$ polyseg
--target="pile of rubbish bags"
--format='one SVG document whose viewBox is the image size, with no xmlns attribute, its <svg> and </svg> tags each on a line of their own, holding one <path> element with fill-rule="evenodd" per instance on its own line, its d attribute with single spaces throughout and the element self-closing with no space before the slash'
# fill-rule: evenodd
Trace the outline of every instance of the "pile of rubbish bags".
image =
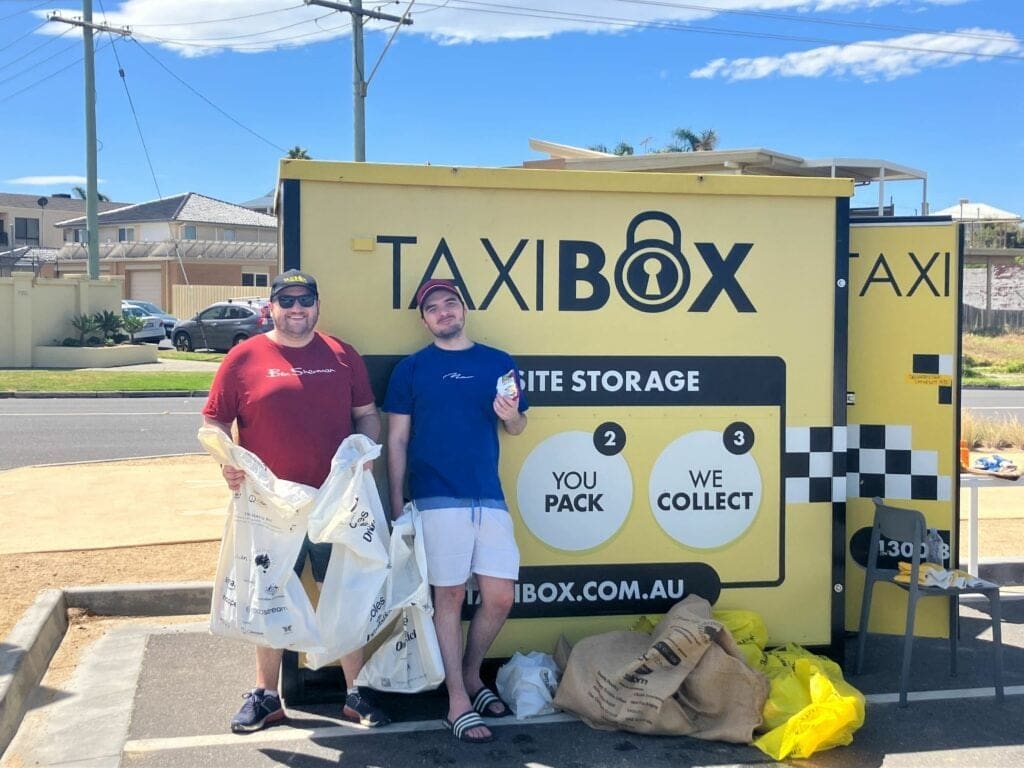
<svg viewBox="0 0 1024 768">
<path fill-rule="evenodd" d="M 593 728 L 650 734 L 681 735 L 753 745 L 774 759 L 805 758 L 820 751 L 852 743 L 853 733 L 864 724 L 864 696 L 845 680 L 837 663 L 792 644 L 766 651 L 768 632 L 758 613 L 740 610 L 712 611 L 709 602 L 693 595 L 676 604 L 655 626 L 643 619 L 632 631 L 609 632 L 585 638 L 571 647 L 562 637 L 553 656 L 534 652 L 525 656 L 517 653 L 498 673 L 498 690 L 519 718 L 561 710 L 574 713 Z"/>
</svg>

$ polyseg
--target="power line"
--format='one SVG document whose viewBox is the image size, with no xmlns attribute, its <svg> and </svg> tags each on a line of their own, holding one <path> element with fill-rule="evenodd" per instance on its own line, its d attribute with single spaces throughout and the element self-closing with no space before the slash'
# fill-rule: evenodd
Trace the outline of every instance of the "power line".
<svg viewBox="0 0 1024 768">
<path fill-rule="evenodd" d="M 858 46 L 888 50 L 899 50 L 923 53 L 938 53 L 966 58 L 999 58 L 1011 60 L 1024 60 L 1024 55 L 986 52 L 969 52 L 932 47 L 903 45 L 872 41 L 862 41 L 846 42 L 820 38 L 774 33 L 747 31 L 724 28 L 701 26 L 681 22 L 667 21 L 642 21 L 633 19 L 578 13 L 555 11 L 471 0 L 453 0 L 460 5 L 450 7 L 455 10 L 561 21 L 574 21 L 579 23 L 620 27 L 630 29 L 661 29 L 673 31 L 798 42 L 832 46 Z M 1017 39 L 1008 33 L 1006 37 L 993 36 L 994 40 L 1012 39 L 1015 43 Z M 946 33 L 925 33 L 939 35 Z"/>
<path fill-rule="evenodd" d="M 0 22 L 1 22 L 19 15 L 23 13 L 28 13 L 44 6 L 52 5 L 51 0 L 44 0 L 35 5 L 10 14 L 6 16 L 0 17 Z"/>
<path fill-rule="evenodd" d="M 686 10 L 709 11 L 715 14 L 725 14 L 763 18 L 767 18 L 800 23 L 859 28 L 878 31 L 893 31 L 907 33 L 935 34 L 944 36 L 988 40 L 999 40 L 1003 38 L 991 35 L 968 32 L 946 32 L 921 28 L 858 21 L 816 17 L 812 16 L 746 9 L 737 9 L 673 2 L 665 0 L 614 0 L 620 3 L 634 5 L 671 8 Z"/>
<path fill-rule="evenodd" d="M 0 47 L 0 52 L 4 51 L 13 46 L 22 40 L 28 37 L 47 24 L 48 20 L 44 19 L 40 24 L 26 32 L 9 43 L 2 47 Z"/>
<path fill-rule="evenodd" d="M 21 89 L 10 94 L 5 97 L 0 97 L 0 101 L 9 100 L 51 79 L 61 73 L 82 62 L 85 56 L 81 56 L 71 63 L 59 69 L 28 85 Z M 97 53 L 109 46 L 109 42 L 95 47 L 95 52 Z"/>
<path fill-rule="evenodd" d="M 258 12 L 246 15 L 226 18 L 172 23 L 172 22 L 157 24 L 132 24 L 133 28 L 173 27 L 192 26 L 238 21 L 268 15 L 277 14 L 306 7 L 301 2 L 299 4 L 273 10 Z"/>
<path fill-rule="evenodd" d="M 22 55 L 4 64 L 0 65 L 0 71 L 35 53 L 51 43 L 55 42 L 71 31 L 72 27 L 67 27 L 58 35 L 50 37 L 49 39 Z M 72 46 L 77 45 L 77 42 L 73 42 Z M 67 50 L 70 46 L 61 50 Z"/>
<path fill-rule="evenodd" d="M 187 88 L 213 108 L 241 128 L 257 138 L 261 141 L 287 155 L 287 150 L 271 141 L 247 126 L 222 109 L 176 74 L 150 52 L 140 43 L 132 37 L 133 42 L 162 68 L 180 83 Z"/>
<path fill-rule="evenodd" d="M 296 22 L 271 29 L 263 30 L 255 32 L 219 37 L 203 37 L 197 39 L 205 42 L 212 42 L 224 40 L 232 40 L 255 37 L 281 31 L 329 17 L 335 14 L 331 12 L 312 19 L 304 19 Z"/>
<path fill-rule="evenodd" d="M 13 74 L 0 80 L 0 84 L 8 82 L 24 74 L 31 72 L 39 66 L 65 53 L 70 49 L 78 46 L 78 41 L 73 41 L 70 45 L 66 46 L 55 53 L 30 65 L 29 67 L 19 70 Z M 1 70 L 10 64 L 0 67 Z"/>
<path fill-rule="evenodd" d="M 117 45 L 112 33 L 108 32 L 110 37 L 115 58 L 118 69 L 118 74 L 122 82 L 133 118 L 147 162 L 158 198 L 163 198 L 157 179 L 150 154 L 143 133 L 138 115 L 128 86 L 124 68 L 121 62 L 117 49 Z M 100 6 L 106 24 L 106 12 L 102 0 L 100 0 Z"/>
<path fill-rule="evenodd" d="M 348 28 L 352 25 L 347 22 L 334 27 L 326 28 L 320 26 L 317 21 L 318 31 L 282 38 L 276 38 L 272 40 L 228 44 L 218 43 L 195 43 L 187 39 L 162 38 L 144 34 L 136 34 L 135 37 L 160 44 L 184 47 L 194 47 L 204 49 L 220 49 L 243 50 L 249 52 L 259 52 L 277 50 L 279 44 L 319 36 Z"/>
<path fill-rule="evenodd" d="M 382 50 L 369 75 L 366 79 L 366 86 L 368 87 L 381 63 L 390 46 L 404 23 L 398 22 L 395 26 L 387 42 Z M 403 19 L 407 18 L 416 0 L 411 0 L 401 18 Z"/>
<path fill-rule="evenodd" d="M 312 19 L 308 19 L 301 23 L 313 22 L 318 27 L 317 31 L 287 37 L 253 41 L 248 43 L 236 43 L 194 42 L 193 39 L 167 38 L 144 34 L 137 34 L 136 37 L 168 45 L 176 45 L 185 47 L 212 48 L 218 49 L 227 48 L 235 50 L 244 48 L 252 51 L 273 50 L 277 44 L 311 37 L 348 28 L 351 24 L 347 22 L 334 27 L 325 28 L 318 24 L 321 20 L 335 15 L 331 13 L 322 15 Z M 248 37 L 261 35 L 287 28 L 283 27 L 274 30 L 266 30 L 237 37 Z M 215 40 L 228 40 L 234 38 L 199 38 L 204 41 Z M 288 26 L 298 26 L 294 24 Z"/>
</svg>

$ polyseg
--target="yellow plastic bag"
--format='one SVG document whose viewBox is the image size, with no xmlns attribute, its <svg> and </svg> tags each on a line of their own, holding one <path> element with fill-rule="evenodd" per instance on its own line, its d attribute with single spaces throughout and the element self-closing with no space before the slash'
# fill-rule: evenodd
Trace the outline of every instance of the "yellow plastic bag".
<svg viewBox="0 0 1024 768">
<path fill-rule="evenodd" d="M 733 637 L 748 666 L 757 671 L 765 672 L 765 657 L 764 650 L 768 637 L 768 631 L 761 615 L 756 612 L 747 610 L 713 610 L 713 618 L 725 626 Z"/>
<path fill-rule="evenodd" d="M 767 628 L 761 615 L 756 612 L 748 610 L 713 610 L 713 618 L 725 626 L 739 645 L 751 644 L 762 650 L 766 647 L 768 636 Z"/>
<path fill-rule="evenodd" d="M 763 711 L 764 722 L 760 729 L 766 732 L 752 743 L 774 759 L 781 760 L 788 757 L 807 758 L 816 752 L 851 743 L 854 733 L 864 723 L 864 696 L 844 680 L 839 666 L 834 662 L 792 644 L 766 653 L 766 672 L 771 678 L 770 692 Z"/>
</svg>

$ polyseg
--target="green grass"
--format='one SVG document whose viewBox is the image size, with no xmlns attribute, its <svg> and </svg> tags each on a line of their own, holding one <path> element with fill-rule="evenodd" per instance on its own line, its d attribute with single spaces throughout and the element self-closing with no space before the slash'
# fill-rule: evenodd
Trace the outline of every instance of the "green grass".
<svg viewBox="0 0 1024 768">
<path fill-rule="evenodd" d="M 129 372 L 123 371 L 28 369 L 22 370 L 0 369 L 0 391 L 64 392 L 101 391 L 204 391 L 209 389 L 213 378 L 213 372 Z"/>
<path fill-rule="evenodd" d="M 964 334 L 962 341 L 963 354 L 961 384 L 970 387 L 1006 388 L 1024 387 L 1024 333 L 1004 333 L 1000 334 Z"/>
<path fill-rule="evenodd" d="M 158 357 L 162 359 L 177 360 L 206 361 L 204 362 L 220 362 L 224 357 L 226 353 L 214 352 L 183 352 L 175 350 L 159 350 Z"/>
</svg>

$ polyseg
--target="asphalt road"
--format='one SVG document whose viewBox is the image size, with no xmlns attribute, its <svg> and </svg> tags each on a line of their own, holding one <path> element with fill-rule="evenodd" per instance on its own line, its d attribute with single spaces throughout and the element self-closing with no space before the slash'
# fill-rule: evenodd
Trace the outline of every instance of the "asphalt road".
<svg viewBox="0 0 1024 768">
<path fill-rule="evenodd" d="M 192 453 L 202 453 L 194 434 L 202 422 L 201 411 L 205 398 L 178 398 L 0 399 L 0 471 L 23 466 Z M 962 405 L 988 418 L 1016 417 L 1024 422 L 1024 391 L 963 390 Z"/>
<path fill-rule="evenodd" d="M 966 408 L 984 418 L 998 421 L 1015 418 L 1024 423 L 1024 392 L 1017 390 L 962 390 L 962 408 Z"/>
<path fill-rule="evenodd" d="M 206 398 L 194 398 L 0 399 L 0 471 L 25 466 L 202 452 L 195 436 L 202 421 L 201 410 Z"/>
</svg>

